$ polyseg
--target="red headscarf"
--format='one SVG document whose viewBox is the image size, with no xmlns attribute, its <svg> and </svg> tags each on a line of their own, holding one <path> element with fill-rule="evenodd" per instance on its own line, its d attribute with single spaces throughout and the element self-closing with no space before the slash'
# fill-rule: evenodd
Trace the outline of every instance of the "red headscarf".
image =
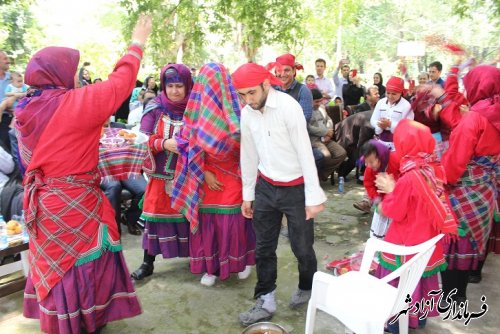
<svg viewBox="0 0 500 334">
<path fill-rule="evenodd" d="M 295 61 L 295 56 L 289 53 L 277 57 L 275 62 L 271 62 L 266 65 L 266 68 L 269 70 L 276 68 L 277 73 L 278 72 L 282 71 L 282 67 L 285 66 L 289 66 L 295 69 L 302 70 L 304 69 L 303 66 Z"/>
<path fill-rule="evenodd" d="M 77 69 L 80 56 L 78 50 L 62 47 L 47 47 L 37 52 L 30 60 L 26 68 L 25 77 L 26 83 L 37 90 L 30 93 L 27 97 L 20 101 L 16 109 L 16 127 L 22 143 L 21 151 L 30 156 L 36 146 L 41 135 L 52 116 L 59 106 L 66 92 L 70 89 L 74 88 L 74 79 Z"/>
<path fill-rule="evenodd" d="M 258 86 L 259 85 L 265 81 L 263 80 L 269 79 L 271 85 L 281 86 L 282 82 L 262 66 L 255 63 L 248 63 L 240 66 L 232 75 L 232 80 L 233 84 L 236 89 L 240 89 Z"/>
<path fill-rule="evenodd" d="M 388 81 L 386 85 L 386 91 L 389 92 L 403 93 L 404 89 L 404 82 L 402 78 L 392 76 Z"/>
<path fill-rule="evenodd" d="M 488 119 L 488 120 L 496 129 L 500 131 L 500 69 L 489 65 L 482 65 L 476 67 L 465 76 L 463 80 L 465 89 L 467 93 L 467 97 L 471 105 L 471 111 L 477 112 Z"/>
</svg>

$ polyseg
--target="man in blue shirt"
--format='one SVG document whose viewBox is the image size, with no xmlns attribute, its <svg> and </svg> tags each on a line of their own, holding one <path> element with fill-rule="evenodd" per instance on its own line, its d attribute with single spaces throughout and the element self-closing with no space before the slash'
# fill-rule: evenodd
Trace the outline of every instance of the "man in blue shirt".
<svg viewBox="0 0 500 334">
<path fill-rule="evenodd" d="M 277 87 L 280 90 L 292 96 L 296 100 L 298 101 L 301 106 L 307 123 L 310 119 L 312 114 L 312 94 L 308 87 L 298 82 L 295 78 L 297 69 L 303 69 L 302 65 L 295 62 L 295 57 L 291 54 L 285 54 L 276 58 L 276 62 L 271 64 L 275 67 L 276 75 L 282 83 L 282 88 Z"/>
<path fill-rule="evenodd" d="M 335 91 L 336 97 L 339 97 L 344 101 L 342 92 L 343 86 L 344 85 L 348 83 L 348 76 L 350 71 L 350 67 L 348 64 L 348 60 L 344 59 L 342 59 L 333 74 L 333 80 L 336 87 L 335 86 Z M 341 71 L 341 77 L 339 77 L 339 71 Z"/>
<path fill-rule="evenodd" d="M 11 80 L 9 69 L 10 65 L 9 59 L 6 53 L 2 50 L 0 50 L 0 103 L 5 97 L 5 91 L 6 87 L 10 84 Z M 0 139 L 6 146 L 6 148 L 10 148 L 10 142 L 8 133 L 10 124 L 12 117 L 11 113 L 4 113 L 2 112 L 0 116 L 1 117 L 0 126 Z"/>
<path fill-rule="evenodd" d="M 429 64 L 428 68 L 428 72 L 430 79 L 429 83 L 432 83 L 440 85 L 444 90 L 444 87 L 445 81 L 440 77 L 442 69 L 442 64 L 438 61 L 436 61 Z"/>
<path fill-rule="evenodd" d="M 6 53 L 2 50 L 0 50 L 0 101 L 4 100 L 5 94 L 5 89 L 10 82 L 10 72 L 8 72 L 10 66 L 10 62 L 8 57 Z"/>
</svg>

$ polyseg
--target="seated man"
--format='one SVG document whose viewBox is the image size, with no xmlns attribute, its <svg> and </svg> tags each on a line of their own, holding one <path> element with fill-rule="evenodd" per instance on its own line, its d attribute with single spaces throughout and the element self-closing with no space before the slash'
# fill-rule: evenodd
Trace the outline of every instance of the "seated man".
<svg viewBox="0 0 500 334">
<path fill-rule="evenodd" d="M 101 184 L 101 188 L 115 210 L 115 217 L 120 233 L 122 228 L 120 226 L 122 213 L 121 210 L 121 202 L 122 188 L 127 190 L 131 193 L 132 197 L 130 206 L 125 213 L 125 218 L 129 234 L 137 235 L 141 234 L 137 224 L 142 211 L 139 207 L 139 203 L 144 194 L 147 182 L 142 175 L 140 178 L 121 181 L 103 181 Z"/>
<path fill-rule="evenodd" d="M 342 163 L 338 171 L 339 176 L 346 177 L 356 166 L 356 162 L 360 156 L 360 149 L 364 143 L 373 138 L 375 132 L 370 123 L 370 119 L 373 113 L 372 110 L 365 111 L 356 113 L 348 117 L 341 122 L 337 124 L 335 135 L 336 136 L 336 140 L 347 152 L 347 160 Z M 360 178 L 363 174 L 359 174 L 359 169 L 356 169 L 356 178 L 358 184 L 363 184 L 363 182 Z"/>
<path fill-rule="evenodd" d="M 322 104 L 323 94 L 317 89 L 313 89 L 311 90 L 313 97 L 313 110 L 312 115 L 307 127 L 311 142 L 313 148 L 319 150 L 323 156 L 323 160 L 322 167 L 318 169 L 318 176 L 321 181 L 327 181 L 329 177 L 344 160 L 346 156 L 346 150 L 333 140 L 334 135 L 333 126 L 333 122 L 327 114 L 325 108 Z"/>
<path fill-rule="evenodd" d="M 23 188 L 21 185 L 21 181 L 16 179 L 17 175 L 14 161 L 11 155 L 3 148 L 4 144 L 0 141 L 0 213 L 6 221 L 10 220 L 12 215 L 21 215 L 23 207 Z"/>
</svg>

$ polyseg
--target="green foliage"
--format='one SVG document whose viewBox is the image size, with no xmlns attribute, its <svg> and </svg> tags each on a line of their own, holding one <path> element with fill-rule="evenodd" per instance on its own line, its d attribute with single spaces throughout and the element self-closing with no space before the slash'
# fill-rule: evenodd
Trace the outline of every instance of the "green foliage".
<svg viewBox="0 0 500 334">
<path fill-rule="evenodd" d="M 148 54 L 151 54 L 153 63 L 158 67 L 170 62 L 176 62 L 178 58 L 178 54 L 182 52 L 182 62 L 189 64 L 201 64 L 207 55 L 203 47 L 205 40 L 205 36 L 202 25 L 204 18 L 203 6 L 198 4 L 195 0 L 181 0 L 175 3 L 164 0 L 121 0 L 120 5 L 126 9 L 127 13 L 126 21 L 123 30 L 124 37 L 129 40 L 134 25 L 140 13 L 149 13 L 153 18 L 153 30 L 148 43 Z"/>
<path fill-rule="evenodd" d="M 30 10 L 30 5 L 33 1 L 2 1 L 0 4 L 0 49 L 4 49 L 12 60 L 14 68 L 20 67 L 26 63 L 34 49 L 38 47 L 36 39 L 42 35 L 36 23 Z"/>
<path fill-rule="evenodd" d="M 500 0 L 454 0 L 452 4 L 453 13 L 462 18 L 472 18 L 475 11 L 480 8 L 484 8 L 487 9 L 488 15 L 491 20 L 497 23 L 500 21 Z"/>
<path fill-rule="evenodd" d="M 222 33 L 226 37 L 232 36 L 241 47 L 245 54 L 248 61 L 254 61 L 258 50 L 265 44 L 280 44 L 284 45 L 288 48 L 295 46 L 297 41 L 302 41 L 303 28 L 302 23 L 303 17 L 301 9 L 301 2 L 297 0 L 280 1 L 278 0 L 263 0 L 259 1 L 249 0 L 241 0 L 237 1 L 227 0 L 215 0 L 213 13 L 214 19 L 211 23 L 211 27 L 212 31 Z"/>
<path fill-rule="evenodd" d="M 153 16 L 154 26 L 149 46 L 153 56 L 153 62 L 158 66 L 170 62 L 176 62 L 180 51 L 183 52 L 183 62 L 200 65 L 209 58 L 207 49 L 215 44 L 221 47 L 225 41 L 232 41 L 242 49 L 249 61 L 254 60 L 259 49 L 265 44 L 281 44 L 289 48 L 294 47 L 301 38 L 303 29 L 302 22 L 303 18 L 300 1 L 296 0 L 283 1 L 275 0 L 256 1 L 252 0 L 211 0 L 207 1 L 183 0 L 174 3 L 164 0 L 121 0 L 120 4 L 128 13 L 127 21 L 123 30 L 125 36 L 129 36 L 138 15 L 144 12 L 149 13 Z"/>
</svg>

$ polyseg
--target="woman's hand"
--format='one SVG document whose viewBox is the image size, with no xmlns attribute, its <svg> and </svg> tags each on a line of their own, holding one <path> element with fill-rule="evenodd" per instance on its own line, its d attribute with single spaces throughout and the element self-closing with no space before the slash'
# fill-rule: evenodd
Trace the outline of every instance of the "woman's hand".
<svg viewBox="0 0 500 334">
<path fill-rule="evenodd" d="M 375 184 L 378 189 L 379 194 L 380 193 L 390 193 L 394 190 L 396 182 L 392 174 L 383 173 L 379 173 L 376 177 L 376 179 Z"/>
<path fill-rule="evenodd" d="M 216 177 L 214 173 L 210 171 L 205 171 L 204 174 L 205 178 L 205 182 L 210 190 L 217 191 L 222 191 L 224 186 L 223 183 L 219 182 Z"/>
<path fill-rule="evenodd" d="M 169 139 L 168 139 L 163 142 L 163 146 L 164 150 L 167 150 L 177 154 L 179 153 L 177 149 L 177 143 L 175 139 L 171 138 Z"/>
<path fill-rule="evenodd" d="M 138 19 L 131 36 L 132 38 L 132 42 L 144 46 L 151 32 L 152 28 L 152 20 L 151 16 L 145 14 L 141 14 Z"/>
</svg>

